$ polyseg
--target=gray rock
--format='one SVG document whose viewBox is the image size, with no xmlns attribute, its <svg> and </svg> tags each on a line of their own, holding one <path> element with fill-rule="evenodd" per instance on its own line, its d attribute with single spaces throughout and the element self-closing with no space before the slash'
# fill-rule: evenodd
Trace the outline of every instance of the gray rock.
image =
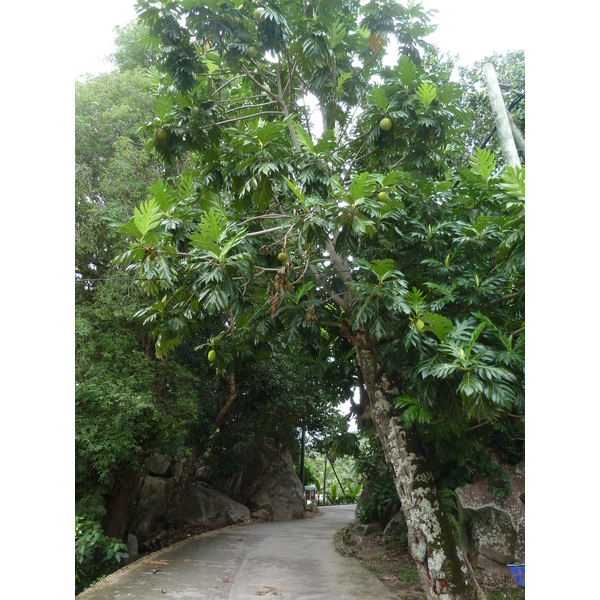
<svg viewBox="0 0 600 600">
<path fill-rule="evenodd" d="M 209 467 L 205 465 L 202 465 L 196 469 L 195 476 L 198 479 L 207 482 L 211 481 L 210 480 L 212 475 L 211 471 Z"/>
<path fill-rule="evenodd" d="M 136 528 L 136 534 L 143 537 L 151 530 L 154 523 L 165 515 L 168 499 L 172 491 L 173 483 L 171 479 L 146 475 L 144 478 L 138 502 L 138 508 L 139 522 Z"/>
<path fill-rule="evenodd" d="M 129 562 L 133 562 L 137 558 L 138 554 L 138 544 L 137 537 L 130 533 L 127 536 L 127 546 L 129 557 Z"/>
<path fill-rule="evenodd" d="M 383 532 L 384 536 L 391 536 L 398 537 L 408 532 L 408 527 L 403 513 L 404 512 L 400 511 L 395 514 L 386 526 Z"/>
<path fill-rule="evenodd" d="M 489 483 L 482 478 L 456 490 L 460 519 L 464 537 L 467 543 L 469 553 L 475 556 L 479 555 L 498 564 L 523 563 L 525 558 L 525 507 L 520 497 L 524 490 L 524 475 L 513 468 L 503 465 L 503 469 L 509 477 L 511 486 L 509 497 L 505 499 L 499 498 L 488 492 Z"/>
<path fill-rule="evenodd" d="M 152 476 L 168 477 L 172 477 L 172 462 L 170 458 L 165 455 L 157 453 L 154 453 L 145 461 L 146 473 Z"/>
<path fill-rule="evenodd" d="M 365 559 L 377 557 L 383 555 L 385 551 L 382 547 L 378 546 L 369 546 L 362 549 L 358 554 L 358 558 L 365 558 Z"/>
<path fill-rule="evenodd" d="M 263 509 L 256 511 L 251 513 L 251 518 L 258 521 L 263 522 L 269 522 L 273 521 L 272 513 L 270 511 Z"/>
<path fill-rule="evenodd" d="M 175 479 L 178 479 L 181 475 L 183 468 L 183 462 L 179 460 L 178 460 L 173 463 L 173 469 L 172 474 Z"/>
<path fill-rule="evenodd" d="M 352 529 L 350 540 L 350 545 L 366 546 L 371 538 L 381 533 L 381 525 L 378 523 L 370 523 L 368 524 L 356 523 Z"/>
<path fill-rule="evenodd" d="M 250 510 L 245 506 L 233 500 L 224 494 L 215 490 L 200 482 L 194 482 L 189 485 L 180 504 L 177 514 L 178 520 L 189 524 L 205 526 L 209 529 L 214 529 L 244 522 L 250 518 Z"/>
<path fill-rule="evenodd" d="M 267 494 L 264 489 L 260 489 L 249 499 L 246 505 L 252 513 L 261 510 L 265 510 L 272 513 L 272 507 L 271 502 Z"/>
<path fill-rule="evenodd" d="M 278 463 L 273 473 L 259 488 L 254 496 L 258 494 L 264 494 L 268 497 L 270 504 L 274 521 L 281 521 L 304 518 L 304 490 L 300 480 L 297 476 L 290 453 L 286 452 Z"/>
</svg>

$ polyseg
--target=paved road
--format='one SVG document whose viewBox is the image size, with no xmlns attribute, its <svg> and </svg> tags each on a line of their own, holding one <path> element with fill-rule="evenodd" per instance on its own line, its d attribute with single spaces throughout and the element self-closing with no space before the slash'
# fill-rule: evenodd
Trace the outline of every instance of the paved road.
<svg viewBox="0 0 600 600">
<path fill-rule="evenodd" d="M 254 524 L 215 531 L 184 541 L 147 556 L 116 572 L 78 596 L 82 600 L 104 600 L 129 599 L 146 600 L 169 598 L 204 600 L 256 600 L 261 597 L 270 598 L 278 597 L 282 600 L 397 600 L 396 596 L 354 559 L 342 556 L 334 549 L 333 538 L 335 532 L 349 523 L 354 517 L 354 506 L 321 507 L 324 515 L 313 518 L 286 522 Z"/>
</svg>

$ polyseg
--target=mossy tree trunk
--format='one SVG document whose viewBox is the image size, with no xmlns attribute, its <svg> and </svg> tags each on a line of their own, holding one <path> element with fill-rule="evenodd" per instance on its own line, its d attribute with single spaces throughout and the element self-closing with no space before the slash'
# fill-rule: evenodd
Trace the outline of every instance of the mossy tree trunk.
<svg viewBox="0 0 600 600">
<path fill-rule="evenodd" d="M 377 343 L 358 333 L 353 339 L 358 362 L 369 398 L 371 417 L 375 425 L 383 447 L 403 509 L 408 528 L 409 550 L 417 566 L 421 582 L 428 599 L 442 600 L 486 600 L 475 578 L 473 570 L 455 540 L 452 527 L 440 504 L 434 479 L 429 469 L 416 429 L 406 427 L 401 416 L 396 414 L 392 401 L 400 393 L 380 366 L 377 357 Z"/>
</svg>

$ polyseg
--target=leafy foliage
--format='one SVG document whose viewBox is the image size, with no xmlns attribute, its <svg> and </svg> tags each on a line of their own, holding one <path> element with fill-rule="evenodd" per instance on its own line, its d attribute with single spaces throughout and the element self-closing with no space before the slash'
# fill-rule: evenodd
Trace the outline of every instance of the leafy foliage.
<svg viewBox="0 0 600 600">
<path fill-rule="evenodd" d="M 484 470 L 483 448 L 500 449 L 514 461 L 523 456 L 524 389 L 524 169 L 506 170 L 492 151 L 473 142 L 473 106 L 463 99 L 462 87 L 451 79 L 452 61 L 440 56 L 423 38 L 431 29 L 430 16 L 418 5 L 391 2 L 334 2 L 269 4 L 258 19 L 245 4 L 138 1 L 141 19 L 154 35 L 160 64 L 149 73 L 153 114 L 144 116 L 141 132 L 163 162 L 166 182 L 154 185 L 121 231 L 126 240 L 115 263 L 139 281 L 139 289 L 150 297 L 137 314 L 154 327 L 156 355 L 169 357 L 190 338 L 198 350 L 215 349 L 218 359 L 208 368 L 218 377 L 233 373 L 248 376 L 248 407 L 238 408 L 212 449 L 222 459 L 239 438 L 269 432 L 280 441 L 294 436 L 295 427 L 326 416 L 331 401 L 346 397 L 361 374 L 356 361 L 357 338 L 367 341 L 380 370 L 399 390 L 394 414 L 420 433 L 434 474 L 445 488 Z M 370 511 L 385 521 L 398 498 L 388 473 L 362 459 L 365 475 L 373 476 Z M 383 67 L 381 51 L 393 36 L 401 49 L 395 66 Z M 318 135 L 305 101 L 311 95 L 317 99 L 322 132 Z M 256 380 L 273 383 L 263 402 L 250 390 Z M 383 117 L 391 120 L 391 128 L 380 127 Z M 255 418 L 268 410 L 273 418 Z M 301 376 L 311 388 L 300 388 Z"/>
<path fill-rule="evenodd" d="M 126 544 L 114 538 L 106 538 L 100 524 L 85 515 L 77 515 L 75 519 L 75 570 L 76 594 L 81 592 L 99 578 L 117 569 L 129 555 Z"/>
</svg>

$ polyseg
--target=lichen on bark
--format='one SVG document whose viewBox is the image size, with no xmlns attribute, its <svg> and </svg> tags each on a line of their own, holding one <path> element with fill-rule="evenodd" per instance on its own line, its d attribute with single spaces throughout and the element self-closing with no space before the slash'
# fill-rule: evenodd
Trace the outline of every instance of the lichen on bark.
<svg viewBox="0 0 600 600">
<path fill-rule="evenodd" d="M 400 392 L 377 362 L 377 343 L 357 335 L 353 340 L 359 365 L 370 403 L 370 414 L 379 435 L 403 509 L 408 528 L 409 548 L 418 569 L 423 588 L 428 598 L 440 600 L 484 600 L 485 596 L 479 587 L 468 562 L 454 538 L 452 527 L 440 504 L 434 479 L 430 471 L 416 430 L 412 427 L 406 427 L 400 415 L 395 415 L 393 400 Z"/>
</svg>

